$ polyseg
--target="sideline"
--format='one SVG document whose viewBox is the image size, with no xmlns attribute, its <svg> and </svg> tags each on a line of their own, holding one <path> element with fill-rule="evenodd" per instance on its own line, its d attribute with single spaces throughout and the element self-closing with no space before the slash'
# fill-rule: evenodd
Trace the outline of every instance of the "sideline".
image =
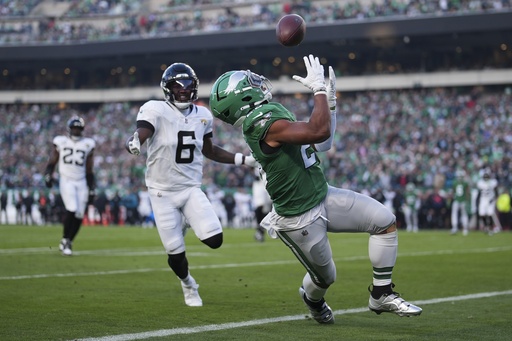
<svg viewBox="0 0 512 341">
<path fill-rule="evenodd" d="M 190 334 L 213 331 L 225 330 L 245 327 L 272 323 L 288 321 L 292 321 L 304 319 L 304 314 L 301 315 L 287 316 L 240 322 L 208 325 L 186 328 L 165 329 L 139 333 L 115 335 L 96 338 L 75 339 L 74 341 L 118 341 L 141 340 L 157 337 L 166 337 L 166 336 Z M 481 293 L 432 299 L 428 300 L 415 301 L 411 303 L 421 305 L 426 305 L 447 302 L 460 301 L 506 295 L 512 295 L 512 290 L 506 291 Z M 342 315 L 366 312 L 368 311 L 368 306 L 363 308 L 359 308 L 333 311 L 333 315 Z"/>
</svg>

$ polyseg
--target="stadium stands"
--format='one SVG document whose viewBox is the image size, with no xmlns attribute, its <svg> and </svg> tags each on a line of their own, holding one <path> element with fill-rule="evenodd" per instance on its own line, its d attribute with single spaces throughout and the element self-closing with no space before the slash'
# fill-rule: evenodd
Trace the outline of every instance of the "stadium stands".
<svg viewBox="0 0 512 341">
<path fill-rule="evenodd" d="M 512 135 L 509 128 L 512 115 L 512 34 L 511 6 L 509 1 L 306 1 L 261 1 L 257 4 L 247 1 L 8 1 L 0 0 L 0 187 L 43 189 L 41 174 L 44 170 L 52 137 L 58 133 L 65 133 L 65 122 L 72 113 L 80 114 L 86 119 L 86 134 L 94 136 L 98 143 L 96 155 L 98 186 L 112 193 L 143 185 L 144 160 L 124 152 L 123 142 L 134 129 L 134 121 L 139 105 L 149 98 L 162 98 L 158 83 L 163 67 L 178 59 L 194 66 L 201 80 L 201 100 L 205 102 L 212 79 L 228 69 L 249 68 L 273 78 L 278 99 L 303 119 L 310 113 L 310 96 L 287 84 L 290 79 L 278 77 L 303 72 L 301 55 L 311 52 L 324 56 L 326 64 L 335 66 L 339 83 L 338 122 L 335 149 L 324 155 L 323 162 L 329 181 L 333 184 L 373 194 L 384 189 L 398 190 L 411 180 L 428 195 L 436 185 L 448 192 L 456 167 L 463 167 L 474 177 L 484 164 L 490 166 L 502 185 L 508 187 L 512 184 L 510 169 Z M 290 10 L 308 18 L 309 42 L 294 50 L 276 48 L 268 38 L 278 17 Z M 252 172 L 206 161 L 205 182 L 231 189 L 251 186 Z M 230 150 L 246 149 L 239 132 L 216 121 L 213 139 Z M 390 24 L 398 32 L 382 37 L 382 31 L 371 31 L 376 23 Z M 475 27 L 472 15 L 478 15 L 479 27 Z M 163 40 L 153 39 L 158 36 L 168 36 Z M 367 31 L 369 36 L 357 36 Z"/>
</svg>

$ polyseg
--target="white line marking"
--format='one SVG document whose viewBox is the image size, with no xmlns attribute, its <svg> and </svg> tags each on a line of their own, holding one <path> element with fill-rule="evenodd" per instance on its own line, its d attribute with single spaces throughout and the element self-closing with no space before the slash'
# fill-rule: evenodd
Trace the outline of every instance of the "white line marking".
<svg viewBox="0 0 512 341">
<path fill-rule="evenodd" d="M 153 272 L 164 271 L 168 271 L 170 268 L 148 268 L 144 269 L 136 269 L 114 270 L 93 272 L 79 273 L 42 274 L 27 275 L 9 276 L 0 277 L 0 281 L 7 280 L 19 280 L 45 278 L 58 277 L 88 276 L 107 275 Z M 426 256 L 444 254 L 464 254 L 487 253 L 507 251 L 512 250 L 512 246 L 505 246 L 503 247 L 498 247 L 479 249 L 474 249 L 455 251 L 451 250 L 427 251 L 399 254 L 398 257 L 407 257 Z M 199 269 L 209 269 L 230 268 L 245 267 L 266 266 L 279 265 L 294 264 L 298 261 L 294 260 L 273 261 L 267 262 L 239 263 L 225 264 L 203 265 L 190 266 L 190 270 Z M 367 260 L 369 256 L 351 256 L 353 257 L 335 258 L 335 262 L 347 262 L 352 261 Z M 194 253 L 189 253 L 190 256 L 197 255 Z M 202 256 L 205 254 L 196 254 Z"/>
<path fill-rule="evenodd" d="M 304 314 L 300 315 L 286 316 L 256 320 L 208 325 L 186 328 L 165 329 L 139 333 L 115 335 L 96 338 L 91 338 L 79 339 L 75 341 L 117 341 L 142 340 L 157 337 L 165 337 L 174 335 L 191 334 L 204 332 L 225 330 L 245 327 L 279 322 L 300 320 L 305 318 Z M 512 294 L 512 290 L 506 291 L 481 293 L 432 299 L 412 302 L 419 305 L 426 305 L 447 302 L 460 301 Z M 349 309 L 333 311 L 333 315 L 342 315 L 366 312 L 368 311 L 368 307 Z"/>
</svg>

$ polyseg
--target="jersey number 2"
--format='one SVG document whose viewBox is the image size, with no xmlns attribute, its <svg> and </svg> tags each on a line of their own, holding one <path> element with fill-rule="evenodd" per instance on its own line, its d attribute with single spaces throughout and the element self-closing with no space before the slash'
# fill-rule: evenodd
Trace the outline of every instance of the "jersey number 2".
<svg viewBox="0 0 512 341">
<path fill-rule="evenodd" d="M 301 148 L 301 153 L 304 164 L 306 169 L 312 166 L 317 163 L 317 159 L 313 149 L 310 145 L 302 145 Z"/>
</svg>

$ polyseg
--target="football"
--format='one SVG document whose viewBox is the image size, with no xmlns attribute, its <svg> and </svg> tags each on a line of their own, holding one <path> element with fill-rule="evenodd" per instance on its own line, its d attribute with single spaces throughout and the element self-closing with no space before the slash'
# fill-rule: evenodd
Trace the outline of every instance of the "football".
<svg viewBox="0 0 512 341">
<path fill-rule="evenodd" d="M 289 47 L 296 46 L 300 44 L 304 38 L 306 30 L 306 24 L 303 18 L 296 14 L 289 14 L 282 17 L 279 21 L 276 27 L 276 36 L 279 43 L 285 46 Z"/>
</svg>

